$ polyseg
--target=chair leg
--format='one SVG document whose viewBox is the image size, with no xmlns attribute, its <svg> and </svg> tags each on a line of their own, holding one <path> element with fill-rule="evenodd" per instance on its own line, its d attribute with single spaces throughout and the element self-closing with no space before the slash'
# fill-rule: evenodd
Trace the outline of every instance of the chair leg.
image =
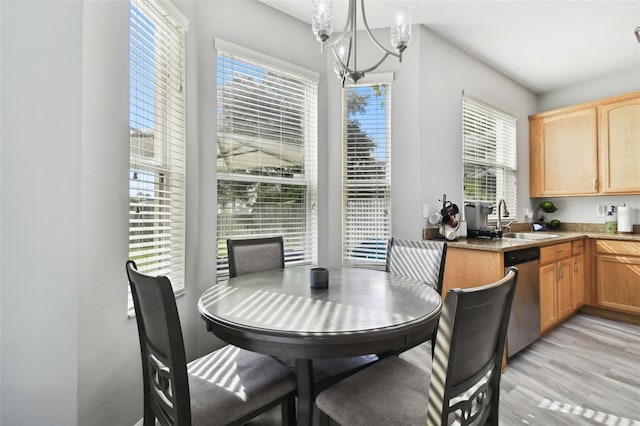
<svg viewBox="0 0 640 426">
<path fill-rule="evenodd" d="M 320 410 L 318 410 L 318 414 L 319 426 L 328 426 L 331 424 L 331 420 L 329 416 Z"/>
<path fill-rule="evenodd" d="M 143 413 L 143 426 L 155 426 L 156 422 L 156 418 L 151 407 L 151 397 L 144 394 Z"/>
<path fill-rule="evenodd" d="M 283 426 L 296 426 L 296 418 L 295 395 L 292 393 L 283 400 L 281 404 L 281 408 L 282 422 Z"/>
</svg>

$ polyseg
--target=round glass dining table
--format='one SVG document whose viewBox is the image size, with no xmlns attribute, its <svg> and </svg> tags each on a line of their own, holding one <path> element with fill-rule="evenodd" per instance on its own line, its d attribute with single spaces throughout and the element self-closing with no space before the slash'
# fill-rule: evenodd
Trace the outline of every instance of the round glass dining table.
<svg viewBox="0 0 640 426">
<path fill-rule="evenodd" d="M 442 305 L 442 298 L 433 288 L 417 280 L 371 269 L 347 267 L 329 268 L 329 281 L 327 289 L 315 289 L 310 286 L 310 266 L 303 266 L 246 274 L 217 283 L 203 293 L 198 304 L 199 311 L 209 330 L 223 341 L 251 351 L 283 357 L 296 359 L 296 372 L 298 384 L 298 424 L 311 424 L 314 396 L 312 370 L 313 359 L 399 352 L 428 340 L 437 322 Z"/>
</svg>

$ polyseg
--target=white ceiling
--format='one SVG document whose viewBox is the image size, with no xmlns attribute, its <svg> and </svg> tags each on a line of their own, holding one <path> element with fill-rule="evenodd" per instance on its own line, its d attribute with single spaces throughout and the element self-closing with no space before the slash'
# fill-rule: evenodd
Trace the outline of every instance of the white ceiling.
<svg viewBox="0 0 640 426">
<path fill-rule="evenodd" d="M 511 0 L 493 1 L 473 0 L 469 1 L 409 0 L 401 3 L 408 5 L 414 24 L 421 24 L 458 47 L 538 94 L 556 90 L 622 70 L 636 68 L 640 85 L 640 46 L 633 32 L 640 24 L 640 0 L 598 0 L 594 1 L 554 0 L 521 1 Z M 388 27 L 391 14 L 398 3 L 394 0 L 367 0 L 365 4 L 368 22 L 372 28 Z M 311 0 L 259 0 L 307 23 L 311 23 Z M 334 32 L 342 31 L 346 17 L 347 0 L 333 0 Z M 380 40 L 385 46 L 389 46 L 388 40 Z"/>
</svg>

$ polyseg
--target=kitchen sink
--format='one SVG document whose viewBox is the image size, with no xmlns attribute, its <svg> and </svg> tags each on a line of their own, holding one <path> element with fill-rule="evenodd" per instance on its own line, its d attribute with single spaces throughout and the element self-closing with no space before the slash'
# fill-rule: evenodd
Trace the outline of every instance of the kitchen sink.
<svg viewBox="0 0 640 426">
<path fill-rule="evenodd" d="M 539 240 L 553 238 L 560 236 L 558 234 L 538 233 L 529 233 L 523 232 L 519 233 L 518 232 L 514 233 L 505 233 L 501 236 L 504 238 L 524 240 Z"/>
</svg>

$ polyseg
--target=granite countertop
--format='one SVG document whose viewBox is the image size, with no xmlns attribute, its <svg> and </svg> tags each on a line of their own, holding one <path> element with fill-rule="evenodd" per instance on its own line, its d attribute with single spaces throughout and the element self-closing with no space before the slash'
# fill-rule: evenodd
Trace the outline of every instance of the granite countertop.
<svg viewBox="0 0 640 426">
<path fill-rule="evenodd" d="M 620 234 L 610 235 L 603 232 L 581 232 L 561 231 L 555 232 L 535 232 L 537 236 L 548 235 L 551 237 L 542 239 L 532 240 L 509 238 L 496 239 L 474 238 L 460 238 L 454 241 L 447 241 L 448 247 L 455 248 L 500 252 L 504 252 L 531 247 L 542 247 L 585 238 L 633 241 L 640 241 L 640 234 Z"/>
</svg>

